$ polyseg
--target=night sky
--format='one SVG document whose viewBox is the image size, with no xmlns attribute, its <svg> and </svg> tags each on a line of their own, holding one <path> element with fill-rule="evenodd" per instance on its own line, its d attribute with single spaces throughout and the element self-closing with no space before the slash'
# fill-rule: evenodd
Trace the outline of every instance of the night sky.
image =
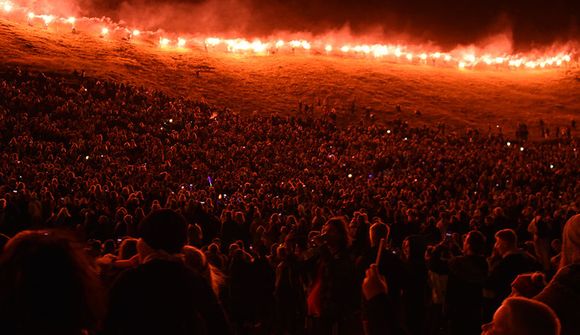
<svg viewBox="0 0 580 335">
<path fill-rule="evenodd" d="M 477 42 L 493 34 L 508 33 L 512 35 L 515 48 L 521 49 L 579 38 L 580 0 L 490 0 L 486 1 L 470 0 L 315 0 L 177 0 L 80 0 L 84 8 L 91 8 L 90 14 L 107 15 L 130 22 L 145 17 L 149 19 L 148 24 L 178 31 L 221 32 L 237 32 L 248 35 L 267 35 L 277 30 L 306 31 L 319 34 L 348 25 L 353 34 L 381 31 L 386 36 L 404 36 L 419 42 L 432 41 L 442 46 L 450 46 Z M 85 3 L 92 1 L 92 7 Z M 192 15 L 199 20 L 191 20 Z"/>
</svg>

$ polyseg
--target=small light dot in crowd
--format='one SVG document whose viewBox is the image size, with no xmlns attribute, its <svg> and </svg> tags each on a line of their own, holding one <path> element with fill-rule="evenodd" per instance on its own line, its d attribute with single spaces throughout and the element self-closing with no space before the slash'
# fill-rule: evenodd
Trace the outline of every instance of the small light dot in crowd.
<svg viewBox="0 0 580 335">
<path fill-rule="evenodd" d="M 499 128 L 501 126 L 497 125 L 496 124 L 496 128 Z"/>
<path fill-rule="evenodd" d="M 404 141 L 407 141 L 409 139 L 406 137 L 405 136 Z"/>
<path fill-rule="evenodd" d="M 348 174 L 348 178 L 352 178 L 352 174 Z"/>
<path fill-rule="evenodd" d="M 181 188 L 182 189 L 186 188 L 182 185 Z"/>
<path fill-rule="evenodd" d="M 391 132 L 391 130 L 389 128 L 387 131 L 387 134 L 390 134 Z"/>
<path fill-rule="evenodd" d="M 414 182 L 417 182 L 417 179 L 415 177 Z"/>
<path fill-rule="evenodd" d="M 169 122 L 172 123 L 173 121 L 173 119 L 169 119 Z"/>
<path fill-rule="evenodd" d="M 89 158 L 88 154 L 85 158 L 87 161 Z"/>
<path fill-rule="evenodd" d="M 511 146 L 511 142 L 507 142 L 507 145 L 508 147 Z"/>
<path fill-rule="evenodd" d="M 101 158 L 105 157 L 103 156 L 105 155 L 100 155 Z"/>
<path fill-rule="evenodd" d="M 218 199 L 222 200 L 220 199 L 222 199 L 222 195 L 220 193 L 218 196 Z"/>
<path fill-rule="evenodd" d="M 524 147 L 522 147 L 521 146 L 520 151 L 524 151 Z"/>
<path fill-rule="evenodd" d="M 160 127 L 160 130 L 163 130 L 163 127 Z"/>
<path fill-rule="evenodd" d="M 550 168 L 553 169 L 554 167 L 554 165 L 552 164 L 550 164 Z"/>
</svg>

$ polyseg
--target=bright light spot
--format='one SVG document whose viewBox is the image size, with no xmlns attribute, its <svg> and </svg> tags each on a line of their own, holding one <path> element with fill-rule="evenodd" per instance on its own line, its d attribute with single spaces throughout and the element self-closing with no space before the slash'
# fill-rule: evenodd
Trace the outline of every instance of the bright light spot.
<svg viewBox="0 0 580 335">
<path fill-rule="evenodd" d="M 101 35 L 104 36 L 108 35 L 109 31 L 109 29 L 105 27 L 103 27 L 101 31 Z"/>
<path fill-rule="evenodd" d="M 442 56 L 441 55 L 439 52 L 435 52 L 432 56 L 433 58 L 438 59 Z"/>
<path fill-rule="evenodd" d="M 182 47 L 181 48 L 185 47 L 186 43 L 186 40 L 182 38 L 178 38 L 178 44 L 177 42 L 178 47 Z"/>
<path fill-rule="evenodd" d="M 533 68 L 532 69 L 536 67 L 536 63 L 532 61 L 529 61 L 525 63 L 525 66 L 529 68 Z"/>
<path fill-rule="evenodd" d="M 344 46 L 342 46 L 340 50 L 345 53 L 349 52 L 350 51 L 350 47 L 346 45 Z"/>
<path fill-rule="evenodd" d="M 296 48 L 300 46 L 301 45 L 301 41 L 295 40 L 290 41 L 289 43 L 292 48 Z"/>
<path fill-rule="evenodd" d="M 475 55 L 471 54 L 468 54 L 464 56 L 464 60 L 470 63 L 474 63 L 476 60 L 476 59 Z"/>
<path fill-rule="evenodd" d="M 255 40 L 257 41 L 252 42 L 251 49 L 256 53 L 264 53 L 266 50 L 268 45 L 263 43 L 259 40 Z"/>
<path fill-rule="evenodd" d="M 49 15 L 43 15 L 41 16 L 45 24 L 46 25 L 48 26 L 52 21 L 53 23 L 54 17 L 55 16 Z"/>
<path fill-rule="evenodd" d="M 520 151 L 524 152 L 522 151 L 524 151 L 524 147 L 520 147 Z"/>
<path fill-rule="evenodd" d="M 31 12 L 30 11 L 27 15 L 28 19 L 31 20 L 35 18 L 35 14 Z"/>
<path fill-rule="evenodd" d="M 302 43 L 301 44 L 304 49 L 307 50 L 311 49 L 311 47 L 310 43 L 306 41 L 302 41 Z"/>
<path fill-rule="evenodd" d="M 509 142 L 506 143 L 509 148 L 511 146 L 511 142 L 507 141 Z"/>
<path fill-rule="evenodd" d="M 169 122 L 172 123 L 173 123 L 173 119 L 169 119 Z"/>
<path fill-rule="evenodd" d="M 426 60 L 427 58 L 427 54 L 425 53 L 423 53 L 419 56 L 421 60 Z"/>
<path fill-rule="evenodd" d="M 12 11 L 13 7 L 13 5 L 9 2 L 5 2 L 3 5 L 3 10 L 8 13 Z"/>
<path fill-rule="evenodd" d="M 278 40 L 275 45 L 276 48 L 280 48 L 284 46 L 284 41 L 282 40 Z"/>
<path fill-rule="evenodd" d="M 348 178 L 352 178 L 353 175 L 352 174 L 348 174 Z"/>
<path fill-rule="evenodd" d="M 133 30 L 132 33 L 133 36 L 138 36 L 140 35 L 140 31 L 138 30 Z"/>
<path fill-rule="evenodd" d="M 445 55 L 444 58 L 445 61 L 448 62 L 452 59 L 450 55 Z"/>
<path fill-rule="evenodd" d="M 550 164 L 550 168 L 553 169 L 554 167 L 554 165 L 552 164 Z"/>
<path fill-rule="evenodd" d="M 399 50 L 401 49 L 397 47 L 394 52 L 394 53 L 396 57 L 400 57 L 402 54 L 401 50 Z"/>
<path fill-rule="evenodd" d="M 464 69 L 466 65 L 464 61 L 463 63 L 462 61 L 458 63 L 458 67 L 461 69 Z"/>
<path fill-rule="evenodd" d="M 407 141 L 409 139 L 406 137 L 402 140 Z"/>
<path fill-rule="evenodd" d="M 502 64 L 504 62 L 504 58 L 502 57 L 497 57 L 496 56 L 495 61 L 497 64 Z"/>
<path fill-rule="evenodd" d="M 89 156 L 87 156 L 89 155 L 85 156 L 85 160 L 89 160 Z"/>
<path fill-rule="evenodd" d="M 566 62 L 570 62 L 571 60 L 571 59 L 570 55 L 564 55 L 562 59 Z"/>
<path fill-rule="evenodd" d="M 76 21 L 76 18 L 74 17 L 69 17 L 66 21 L 66 22 L 71 24 L 74 25 Z"/>
<path fill-rule="evenodd" d="M 220 38 L 216 38 L 210 37 L 212 38 L 208 38 L 205 40 L 206 44 L 210 45 L 211 46 L 215 46 L 221 43 L 221 39 Z"/>
<path fill-rule="evenodd" d="M 387 129 L 387 134 L 390 134 L 391 132 L 390 128 L 388 131 Z"/>
<path fill-rule="evenodd" d="M 332 50 L 332 46 L 330 45 L 326 45 L 325 47 L 325 51 L 327 52 L 331 52 Z"/>
<path fill-rule="evenodd" d="M 412 61 L 413 57 L 413 54 L 411 53 L 407 53 L 406 58 L 408 59 L 406 60 Z"/>
<path fill-rule="evenodd" d="M 161 47 L 166 47 L 170 42 L 171 41 L 167 38 L 160 38 L 159 43 Z"/>
</svg>

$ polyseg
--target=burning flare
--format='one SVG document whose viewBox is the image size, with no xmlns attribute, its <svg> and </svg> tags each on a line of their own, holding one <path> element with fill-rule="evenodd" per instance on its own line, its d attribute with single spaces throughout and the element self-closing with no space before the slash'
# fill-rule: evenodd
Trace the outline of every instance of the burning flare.
<svg viewBox="0 0 580 335">
<path fill-rule="evenodd" d="M 100 22 L 104 24 L 101 28 L 99 37 L 107 37 L 111 29 L 124 31 L 127 40 L 144 34 L 146 38 L 158 38 L 159 48 L 166 48 L 172 45 L 177 49 L 200 47 L 210 51 L 256 55 L 267 55 L 278 52 L 309 53 L 358 57 L 388 58 L 396 62 L 407 62 L 412 64 L 454 67 L 463 70 L 476 68 L 481 69 L 490 67 L 512 69 L 523 69 L 536 70 L 550 68 L 558 68 L 566 66 L 573 61 L 577 63 L 576 52 L 569 49 L 552 52 L 521 54 L 492 53 L 488 52 L 480 54 L 472 50 L 468 51 L 443 51 L 405 45 L 379 44 L 360 44 L 356 43 L 342 44 L 335 44 L 323 39 L 319 40 L 294 39 L 287 41 L 280 39 L 265 40 L 257 39 L 209 37 L 201 39 L 189 36 L 176 36 L 172 37 L 160 36 L 160 32 L 147 31 L 144 33 L 136 29 L 130 29 L 118 23 L 110 23 L 110 18 L 80 18 L 84 21 Z M 0 8 L 10 18 L 20 15 L 26 15 L 28 24 L 32 26 L 37 18 L 41 19 L 46 27 L 52 24 L 65 23 L 71 25 L 75 33 L 77 18 L 73 17 L 59 17 L 51 14 L 37 15 L 25 7 L 20 7 L 7 0 L 0 0 Z"/>
</svg>

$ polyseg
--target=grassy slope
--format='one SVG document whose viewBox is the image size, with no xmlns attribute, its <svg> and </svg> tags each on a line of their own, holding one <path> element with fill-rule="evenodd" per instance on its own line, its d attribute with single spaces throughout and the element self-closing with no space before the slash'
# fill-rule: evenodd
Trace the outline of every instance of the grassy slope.
<svg viewBox="0 0 580 335">
<path fill-rule="evenodd" d="M 580 73 L 579 69 L 511 72 L 506 70 L 490 71 L 465 71 L 427 66 L 397 64 L 383 60 L 371 60 L 300 54 L 295 55 L 253 56 L 231 55 L 194 48 L 186 51 L 161 50 L 150 41 L 128 42 L 117 38 L 103 39 L 82 33 L 76 35 L 13 23 L 0 19 L 0 64 L 19 64 L 46 71 L 68 71 L 82 68 L 90 76 L 117 80 L 164 90 L 171 94 L 197 98 L 204 97 L 208 102 L 245 113 L 254 111 L 287 113 L 297 106 L 299 99 L 311 104 L 318 98 L 336 106 L 339 111 L 348 109 L 354 98 L 360 107 L 368 106 L 377 110 L 379 119 L 385 120 L 400 117 L 414 124 L 445 122 L 457 127 L 476 127 L 484 129 L 497 122 L 510 131 L 521 120 L 535 126 L 541 117 L 551 125 L 569 125 L 571 119 L 580 119 Z M 215 72 L 195 76 L 195 68 L 198 64 L 215 67 Z M 417 118 L 411 114 L 415 110 L 421 110 L 422 116 Z M 401 114 L 394 111 L 396 103 L 403 107 Z"/>
</svg>

